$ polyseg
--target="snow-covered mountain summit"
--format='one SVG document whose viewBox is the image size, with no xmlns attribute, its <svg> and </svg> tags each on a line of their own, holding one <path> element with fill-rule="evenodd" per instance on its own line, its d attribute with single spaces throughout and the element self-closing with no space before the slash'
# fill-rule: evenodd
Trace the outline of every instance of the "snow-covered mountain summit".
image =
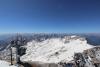
<svg viewBox="0 0 100 67">
<path fill-rule="evenodd" d="M 46 63 L 52 63 L 67 62 L 65 63 L 72 61 L 73 59 L 74 53 L 83 52 L 84 50 L 92 48 L 94 46 L 89 45 L 86 40 L 85 38 L 77 36 L 73 35 L 75 36 L 66 36 L 63 38 L 53 38 L 47 39 L 41 42 L 38 42 L 34 40 L 33 41 L 28 43 L 26 46 L 27 50 L 26 49 L 26 54 L 23 56 L 21 58 L 22 61 L 38 61 Z"/>
</svg>

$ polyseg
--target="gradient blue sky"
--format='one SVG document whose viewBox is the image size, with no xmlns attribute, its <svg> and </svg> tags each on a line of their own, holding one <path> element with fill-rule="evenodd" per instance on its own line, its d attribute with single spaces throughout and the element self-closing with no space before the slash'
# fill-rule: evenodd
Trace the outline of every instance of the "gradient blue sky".
<svg viewBox="0 0 100 67">
<path fill-rule="evenodd" d="M 22 33 L 29 32 L 66 32 L 70 33 L 74 32 L 79 33 L 85 32 L 83 33 L 92 32 L 100 32 L 100 0 L 0 0 L 0 33 L 7 33 L 24 32 Z"/>
</svg>

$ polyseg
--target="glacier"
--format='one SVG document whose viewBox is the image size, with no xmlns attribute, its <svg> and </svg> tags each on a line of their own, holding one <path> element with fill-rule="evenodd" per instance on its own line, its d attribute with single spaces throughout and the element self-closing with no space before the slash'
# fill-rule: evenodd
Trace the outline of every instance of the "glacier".
<svg viewBox="0 0 100 67">
<path fill-rule="evenodd" d="M 80 53 L 84 52 L 82 51 L 95 47 L 87 43 L 86 39 L 84 37 L 80 37 L 75 35 L 72 36 L 66 36 L 63 38 L 53 38 L 47 39 L 41 42 L 38 42 L 34 40 L 32 42 L 28 42 L 28 43 L 25 47 L 27 48 L 26 53 L 25 55 L 21 57 L 21 60 L 24 61 L 37 61 L 45 63 L 58 63 L 63 62 L 67 63 L 72 61 L 75 53 L 77 53 L 82 52 Z"/>
</svg>

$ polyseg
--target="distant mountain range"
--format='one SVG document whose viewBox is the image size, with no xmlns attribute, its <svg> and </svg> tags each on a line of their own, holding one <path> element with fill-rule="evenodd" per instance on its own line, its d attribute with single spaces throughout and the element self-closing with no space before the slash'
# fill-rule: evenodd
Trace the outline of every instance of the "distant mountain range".
<svg viewBox="0 0 100 67">
<path fill-rule="evenodd" d="M 72 57 L 74 54 L 74 52 L 79 52 L 77 51 L 82 52 L 84 50 L 89 49 L 87 48 L 91 48 L 91 46 L 99 46 L 100 44 L 100 37 L 99 33 L 97 34 L 91 33 L 93 34 L 89 33 L 91 34 L 70 34 L 62 33 L 64 34 L 54 33 L 51 34 L 39 33 L 38 34 L 34 33 L 30 34 L 32 33 L 27 34 L 29 33 L 25 34 L 19 34 L 22 38 L 26 40 L 26 44 L 25 45 L 27 44 L 26 48 L 27 47 L 26 55 L 23 56 L 23 58 L 26 58 L 23 60 L 27 60 L 27 59 L 30 60 L 29 58 L 26 57 L 34 57 L 33 58 L 36 57 L 36 61 L 38 61 L 38 59 L 40 59 L 45 61 L 45 60 L 49 62 L 51 62 L 53 61 L 49 59 L 55 59 L 55 58 L 55 56 L 58 56 L 58 58 L 56 58 L 57 59 L 59 58 L 60 59 L 59 62 L 65 60 L 66 62 L 66 59 L 65 58 L 61 58 L 65 55 L 66 54 L 66 57 L 67 57 L 68 54 L 68 56 L 67 60 L 68 59 L 71 60 L 74 58 Z M 9 43 L 13 40 L 17 38 L 15 37 L 19 35 L 17 34 L 7 34 L 3 35 L 0 35 L 0 60 L 9 60 L 10 58 L 10 53 L 9 48 L 14 45 L 12 45 Z M 45 59 L 40 58 L 43 57 L 47 57 L 47 59 L 43 58 Z M 56 63 L 56 61 L 58 62 L 58 60 L 55 60 Z M 67 54 L 66 53 L 67 52 L 69 53 Z M 51 49 L 50 51 L 48 50 Z M 60 49 L 61 47 L 61 51 Z M 88 52 L 87 50 L 86 52 Z M 66 52 L 64 53 L 62 52 Z M 62 55 L 60 55 L 61 53 Z M 59 56 L 63 56 L 61 57 Z M 31 58 L 31 60 L 33 59 Z M 15 53 L 14 54 L 15 56 Z M 40 55 L 41 53 L 41 56 Z M 44 55 L 45 53 L 45 56 Z"/>
<path fill-rule="evenodd" d="M 78 34 L 74 34 L 60 33 L 61 34 L 57 33 L 49 33 L 51 34 L 47 33 L 49 34 L 43 33 L 26 33 L 22 34 L 19 34 L 23 37 L 26 38 L 27 42 L 34 40 L 38 41 L 42 41 L 47 39 L 50 38 L 63 38 L 65 36 L 73 35 L 77 35 L 83 37 L 85 37 L 87 41 L 89 44 L 97 46 L 100 45 L 100 34 L 98 33 L 92 33 L 84 34 L 80 34 L 76 33 Z M 14 37 L 15 39 L 18 34 L 2 34 L 4 35 L 0 35 L 0 51 L 5 49 L 6 48 L 9 43 L 10 45 L 10 41 L 14 39 Z"/>
</svg>

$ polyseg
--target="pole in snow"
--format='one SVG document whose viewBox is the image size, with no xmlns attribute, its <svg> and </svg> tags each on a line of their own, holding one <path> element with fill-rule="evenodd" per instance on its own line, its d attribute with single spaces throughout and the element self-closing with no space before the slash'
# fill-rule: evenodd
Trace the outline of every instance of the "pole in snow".
<svg viewBox="0 0 100 67">
<path fill-rule="evenodd" d="M 15 42 L 16 52 L 16 61 L 17 67 L 19 67 L 20 57 L 18 53 L 19 53 L 19 49 L 21 45 L 21 43 L 20 38 L 22 37 L 17 36 L 17 38 Z"/>
<path fill-rule="evenodd" d="M 13 65 L 12 53 L 12 47 L 10 48 L 11 56 L 11 65 Z"/>
<path fill-rule="evenodd" d="M 14 41 L 12 39 L 11 44 L 12 46 L 10 47 L 11 59 L 11 65 L 13 65 L 13 58 L 11 57 L 13 57 L 12 53 L 12 49 L 13 45 L 14 45 Z"/>
</svg>

